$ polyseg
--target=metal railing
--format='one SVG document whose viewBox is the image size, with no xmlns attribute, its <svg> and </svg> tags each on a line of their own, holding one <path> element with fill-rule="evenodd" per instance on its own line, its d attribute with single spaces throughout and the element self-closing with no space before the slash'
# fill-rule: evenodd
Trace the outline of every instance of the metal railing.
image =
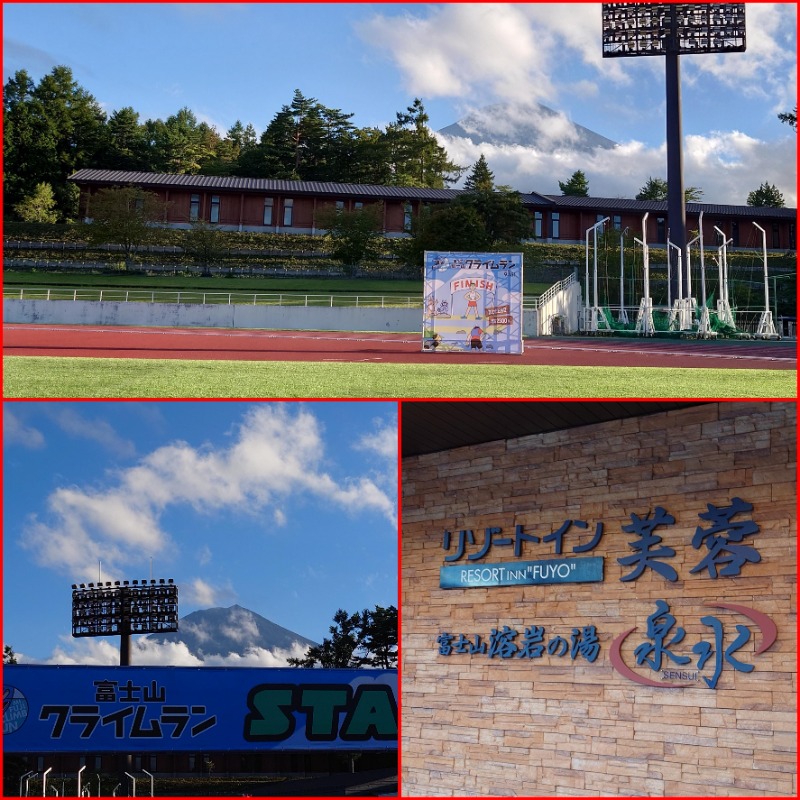
<svg viewBox="0 0 800 800">
<path fill-rule="evenodd" d="M 209 292 L 187 290 L 181 291 L 49 287 L 8 287 L 3 290 L 3 299 L 63 301 L 124 302 L 219 305 L 263 305 L 315 307 L 402 308 L 422 308 L 422 296 L 363 295 L 311 294 L 244 292 Z"/>
</svg>

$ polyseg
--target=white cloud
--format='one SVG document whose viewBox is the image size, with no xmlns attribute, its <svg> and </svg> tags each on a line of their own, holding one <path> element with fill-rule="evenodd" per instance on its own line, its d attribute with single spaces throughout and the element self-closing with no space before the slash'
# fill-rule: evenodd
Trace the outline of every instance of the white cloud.
<svg viewBox="0 0 800 800">
<path fill-rule="evenodd" d="M 226 447 L 193 447 L 184 442 L 170 443 L 142 457 L 134 466 L 117 471 L 112 485 L 95 488 L 68 487 L 55 490 L 48 499 L 49 520 L 31 519 L 25 529 L 21 544 L 31 550 L 39 563 L 66 571 L 75 580 L 94 580 L 97 559 L 102 558 L 105 579 L 116 578 L 123 564 L 129 569 L 173 548 L 171 539 L 162 526 L 162 515 L 168 510 L 186 505 L 198 513 L 225 512 L 263 517 L 265 511 L 297 493 L 311 495 L 352 513 L 375 511 L 396 524 L 396 490 L 387 493 L 371 478 L 355 475 L 338 482 L 320 468 L 324 461 L 324 443 L 318 420 L 305 408 L 282 405 L 262 405 L 252 408 L 238 426 L 232 444 Z M 279 508 L 277 520 L 286 512 Z"/>
<path fill-rule="evenodd" d="M 787 102 L 779 110 L 788 110 L 796 105 L 794 94 L 796 83 L 796 54 L 793 50 L 794 39 L 791 32 L 796 30 L 796 3 L 771 4 L 747 3 L 746 8 L 746 24 L 747 48 L 744 52 L 729 56 L 714 54 L 683 60 L 683 79 L 691 84 L 704 75 L 711 75 L 721 84 L 735 89 L 745 96 L 757 96 L 783 98 Z"/>
<path fill-rule="evenodd" d="M 182 642 L 160 644 L 144 637 L 133 639 L 131 643 L 131 662 L 139 666 L 216 666 L 239 667 L 286 667 L 290 658 L 302 658 L 308 647 L 296 641 L 289 649 L 266 650 L 262 648 L 248 648 L 243 655 L 234 653 L 199 657 L 192 655 Z M 82 665 L 111 666 L 119 664 L 119 646 L 116 640 L 87 638 L 73 640 L 69 637 L 63 637 L 63 641 L 44 662 L 34 662 L 18 655 L 19 663 L 43 663 L 53 665 Z"/>
<path fill-rule="evenodd" d="M 602 79 L 625 85 L 631 81 L 630 73 L 615 60 L 603 60 L 599 39 L 601 24 L 601 4 L 500 4 L 454 3 L 425 6 L 405 15 L 377 14 L 357 26 L 357 32 L 366 43 L 393 61 L 403 76 L 407 90 L 417 96 L 498 99 L 528 102 L 557 100 L 562 90 L 553 83 L 553 64 L 560 59 L 577 59 L 594 69 Z"/>
<path fill-rule="evenodd" d="M 228 625 L 222 626 L 221 631 L 228 637 L 238 642 L 243 642 L 257 638 L 259 634 L 256 620 L 253 614 L 245 609 L 239 608 L 234 608 L 230 610 Z"/>
<path fill-rule="evenodd" d="M 87 418 L 77 412 L 74 408 L 66 407 L 62 404 L 50 404 L 45 407 L 48 416 L 61 430 L 74 438 L 95 442 L 115 455 L 124 458 L 133 458 L 136 453 L 135 445 L 130 441 L 120 436 L 107 421 L 97 418 Z"/>
<path fill-rule="evenodd" d="M 660 59 L 637 59 L 634 71 L 632 59 L 603 59 L 600 43 L 601 3 L 554 3 L 502 4 L 454 3 L 423 6 L 401 15 L 382 11 L 358 25 L 357 31 L 366 44 L 393 61 L 403 76 L 407 90 L 417 95 L 458 97 L 483 103 L 495 99 L 518 101 L 554 101 L 571 87 L 554 84 L 554 66 L 577 61 L 592 71 L 598 80 L 620 86 L 632 83 L 635 72 L 663 73 Z M 712 55 L 687 60 L 685 80 L 691 81 L 701 74 L 714 76 L 717 80 L 746 94 L 783 94 L 792 82 L 790 73 L 796 68 L 793 33 L 796 27 L 796 4 L 751 4 L 747 4 L 747 52 L 730 55 Z M 580 84 L 583 95 L 593 84 L 583 79 Z"/>
<path fill-rule="evenodd" d="M 577 96 L 593 100 L 595 106 L 636 129 L 641 114 L 664 114 L 663 108 L 643 107 L 615 90 L 627 85 L 629 90 L 646 75 L 663 82 L 663 59 L 603 59 L 600 43 L 601 3 L 466 4 L 455 3 L 419 6 L 401 15 L 384 6 L 357 29 L 363 40 L 397 65 L 408 91 L 427 98 L 450 97 L 458 99 L 465 114 L 498 101 L 514 104 L 537 102 L 552 104 Z M 666 176 L 666 160 L 659 146 L 646 147 L 631 139 L 613 151 L 599 151 L 590 156 L 570 151 L 571 130 L 568 118 L 563 115 L 546 121 L 551 142 L 559 145 L 556 153 L 541 153 L 512 145 L 499 147 L 460 141 L 446 143 L 450 159 L 462 165 L 473 165 L 483 151 L 498 182 L 520 190 L 559 195 L 558 180 L 566 180 L 577 168 L 585 171 L 590 181 L 591 195 L 632 198 L 650 176 Z M 682 59 L 682 77 L 688 86 L 703 80 L 702 90 L 712 92 L 718 87 L 733 88 L 741 98 L 760 97 L 773 110 L 756 124 L 775 124 L 775 115 L 796 106 L 796 4 L 747 4 L 747 52 Z M 787 136 L 774 143 L 746 137 L 736 131 L 710 131 L 686 140 L 684 184 L 703 187 L 707 202 L 744 204 L 748 193 L 767 181 L 780 187 L 788 205 L 796 205 L 794 135 L 787 127 Z M 502 134 L 503 119 L 492 119 L 492 129 Z"/>
<path fill-rule="evenodd" d="M 219 604 L 218 597 L 218 589 L 200 578 L 196 578 L 187 584 L 182 590 L 186 595 L 189 602 L 204 608 L 214 607 Z"/>
<path fill-rule="evenodd" d="M 650 148 L 638 141 L 630 141 L 610 150 L 597 150 L 590 154 L 563 150 L 547 153 L 516 145 L 508 146 L 477 145 L 468 140 L 459 138 L 445 141 L 450 157 L 460 163 L 474 163 L 483 153 L 498 184 L 509 184 L 523 192 L 533 191 L 545 194 L 560 194 L 558 180 L 566 181 L 575 170 L 583 170 L 589 182 L 590 195 L 596 197 L 634 197 L 650 176 L 666 177 L 666 147 Z M 705 135 L 686 136 L 684 147 L 684 185 L 700 187 L 704 191 L 703 202 L 710 203 L 744 205 L 749 192 L 766 182 L 776 185 L 783 194 L 788 207 L 796 207 L 796 141 L 794 132 L 775 143 L 759 140 L 737 131 L 727 132 L 713 131 Z"/>
<path fill-rule="evenodd" d="M 45 437 L 39 430 L 27 424 L 6 404 L 3 409 L 3 441 L 5 446 L 18 445 L 28 449 L 42 449 L 45 445 Z"/>
<path fill-rule="evenodd" d="M 392 462 L 396 462 L 398 455 L 398 437 L 397 428 L 392 424 L 384 425 L 378 420 L 373 432 L 363 434 L 353 445 L 356 450 L 371 452 Z"/>
</svg>

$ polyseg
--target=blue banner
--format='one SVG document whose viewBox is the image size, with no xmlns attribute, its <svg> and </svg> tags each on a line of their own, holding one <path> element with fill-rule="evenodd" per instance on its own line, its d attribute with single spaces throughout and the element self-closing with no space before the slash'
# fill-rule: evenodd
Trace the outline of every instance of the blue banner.
<svg viewBox="0 0 800 800">
<path fill-rule="evenodd" d="M 322 749 L 377 750 L 397 748 L 397 670 L 286 669 L 5 665 L 3 670 L 4 690 L 3 748 L 6 753 L 188 751 L 195 750 L 212 751 L 266 749 L 305 750 Z"/>
<path fill-rule="evenodd" d="M 440 573 L 440 587 L 445 589 L 486 587 L 584 582 L 598 582 L 603 580 L 603 557 L 584 557 L 582 558 L 552 559 L 546 560 L 442 567 Z"/>
<path fill-rule="evenodd" d="M 479 253 L 426 251 L 424 269 L 425 278 L 424 291 L 423 350 L 430 352 L 449 352 L 522 353 L 522 302 L 523 294 L 521 253 Z"/>
</svg>

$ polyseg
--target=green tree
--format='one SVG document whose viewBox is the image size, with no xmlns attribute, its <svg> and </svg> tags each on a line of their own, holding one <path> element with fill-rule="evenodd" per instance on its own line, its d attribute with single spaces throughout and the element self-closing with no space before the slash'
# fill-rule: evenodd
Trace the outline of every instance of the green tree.
<svg viewBox="0 0 800 800">
<path fill-rule="evenodd" d="M 351 158 L 340 178 L 349 182 L 379 185 L 389 185 L 392 177 L 392 169 L 389 158 L 390 146 L 384 131 L 375 127 L 355 129 L 348 144 L 351 154 Z"/>
<path fill-rule="evenodd" d="M 649 177 L 644 185 L 634 199 L 641 200 L 666 200 L 668 191 L 667 181 L 660 178 Z"/>
<path fill-rule="evenodd" d="M 31 106 L 35 85 L 25 70 L 16 72 L 6 83 L 3 90 L 3 159 L 4 163 L 3 178 L 5 204 L 8 209 L 22 200 L 29 188 L 38 181 L 34 163 L 36 152 L 36 136 Z"/>
<path fill-rule="evenodd" d="M 203 276 L 211 276 L 210 268 L 214 264 L 220 262 L 226 250 L 224 233 L 216 226 L 203 220 L 193 221 L 185 238 L 183 247 L 184 251 L 191 255 L 197 264 L 203 267 Z"/>
<path fill-rule="evenodd" d="M 283 106 L 273 118 L 262 135 L 257 161 L 265 177 L 295 180 L 312 179 L 322 158 L 323 142 L 325 135 L 324 108 L 315 98 L 306 98 L 300 90 L 296 88 L 291 104 Z"/>
<path fill-rule="evenodd" d="M 147 137 L 145 129 L 139 120 L 139 114 L 131 107 L 125 107 L 112 113 L 108 120 L 107 126 L 108 132 L 108 150 L 105 156 L 105 166 L 110 169 L 138 171 L 147 171 L 151 168 Z"/>
<path fill-rule="evenodd" d="M 134 187 L 115 187 L 101 190 L 91 197 L 88 212 L 93 222 L 88 228 L 89 238 L 95 243 L 112 243 L 121 245 L 125 256 L 126 266 L 131 264 L 135 250 L 149 241 L 154 233 L 154 224 L 164 220 L 167 205 L 153 193 Z"/>
<path fill-rule="evenodd" d="M 382 230 L 383 220 L 383 203 L 374 203 L 358 209 L 346 211 L 342 209 L 326 208 L 316 214 L 319 227 L 327 231 L 326 237 L 331 243 L 331 254 L 334 259 L 341 261 L 350 272 L 363 261 L 377 258 L 382 250 L 383 240 Z"/>
<path fill-rule="evenodd" d="M 331 637 L 324 639 L 322 644 L 310 647 L 303 658 L 292 658 L 287 661 L 292 666 L 309 668 L 318 666 L 329 668 L 395 667 L 397 663 L 397 634 L 398 630 L 397 609 L 393 606 L 386 608 L 377 605 L 374 609 L 352 614 L 340 608 L 335 614 L 329 630 Z"/>
<path fill-rule="evenodd" d="M 310 647 L 303 658 L 291 658 L 287 660 L 291 666 L 311 668 L 318 665 L 324 668 L 347 668 L 352 666 L 354 654 L 359 645 L 359 633 L 361 626 L 361 615 L 357 613 L 352 615 L 340 608 L 333 617 L 334 624 L 328 628 L 332 637 L 324 639 L 322 644 Z"/>
<path fill-rule="evenodd" d="M 588 185 L 588 181 L 583 171 L 576 170 L 567 182 L 558 181 L 563 196 L 574 196 L 589 197 Z"/>
<path fill-rule="evenodd" d="M 523 206 L 520 194 L 505 186 L 495 187 L 493 175 L 482 155 L 465 181 L 465 190 L 453 201 L 453 205 L 468 207 L 474 209 L 481 221 L 482 241 L 480 245 L 483 249 L 495 247 L 502 244 L 515 244 L 531 235 L 531 218 Z"/>
<path fill-rule="evenodd" d="M 437 188 L 444 188 L 446 184 L 455 182 L 461 176 L 463 169 L 449 160 L 446 151 L 439 144 L 436 138 L 427 126 L 429 118 L 420 99 L 416 98 L 405 112 L 397 112 L 396 122 L 387 126 L 384 138 L 387 148 L 387 155 L 390 168 L 390 178 L 389 185 Z"/>
<path fill-rule="evenodd" d="M 778 117 L 781 122 L 788 124 L 796 131 L 797 129 L 797 107 L 796 105 L 792 112 L 782 112 L 778 114 Z"/>
<path fill-rule="evenodd" d="M 421 212 L 412 220 L 411 237 L 399 241 L 397 247 L 398 256 L 405 265 L 422 269 L 425 250 L 458 251 L 482 251 L 488 246 L 488 239 L 483 219 L 476 208 L 467 204 L 449 203 L 434 209 L 428 206 L 422 208 Z"/>
<path fill-rule="evenodd" d="M 473 166 L 473 168 L 466 178 L 464 185 L 464 189 L 471 192 L 494 191 L 494 175 L 489 168 L 485 156 L 481 154 L 478 161 Z"/>
<path fill-rule="evenodd" d="M 363 653 L 357 665 L 376 668 L 395 668 L 397 664 L 398 629 L 397 610 L 393 605 L 385 608 L 378 605 L 372 610 L 365 609 L 362 613 L 361 646 Z"/>
<path fill-rule="evenodd" d="M 3 664 L 17 664 L 17 658 L 12 646 L 6 644 L 4 647 L 4 653 Z"/>
<path fill-rule="evenodd" d="M 783 196 L 776 186 L 764 181 L 757 190 L 754 190 L 749 193 L 746 202 L 748 206 L 770 207 L 781 208 L 785 207 L 785 201 Z"/>
<path fill-rule="evenodd" d="M 60 216 L 68 219 L 73 213 L 72 196 L 67 187 L 67 178 L 76 170 L 86 166 L 96 166 L 108 148 L 106 117 L 96 100 L 75 81 L 69 67 L 57 66 L 34 86 L 25 71 L 18 72 L 4 87 L 4 185 L 6 206 L 12 208 L 38 183 L 49 183 L 53 189 Z"/>
<path fill-rule="evenodd" d="M 205 163 L 202 169 L 203 173 L 223 176 L 244 174 L 240 170 L 240 159 L 244 158 L 246 153 L 257 146 L 257 138 L 255 130 L 251 124 L 244 126 L 241 121 L 237 120 L 217 146 L 214 154 Z"/>
<path fill-rule="evenodd" d="M 650 177 L 637 195 L 635 199 L 640 200 L 652 200 L 663 201 L 668 199 L 668 185 L 666 180 L 659 178 Z M 702 188 L 692 186 L 684 189 L 684 200 L 686 203 L 691 202 L 700 202 L 704 193 Z"/>
<path fill-rule="evenodd" d="M 32 194 L 26 197 L 13 208 L 15 212 L 23 222 L 44 223 L 55 223 L 59 217 L 56 208 L 56 203 L 52 187 L 46 183 L 39 183 Z"/>
<path fill-rule="evenodd" d="M 697 203 L 701 202 L 704 192 L 701 188 L 692 186 L 685 188 L 684 197 L 686 203 L 692 202 Z"/>
<path fill-rule="evenodd" d="M 167 118 L 163 125 L 156 127 L 157 135 L 156 141 L 157 159 L 167 172 L 181 174 L 199 174 L 204 164 L 212 157 L 219 142 L 219 136 L 205 123 L 198 123 L 196 116 L 188 107 L 184 107 L 175 114 Z"/>
</svg>

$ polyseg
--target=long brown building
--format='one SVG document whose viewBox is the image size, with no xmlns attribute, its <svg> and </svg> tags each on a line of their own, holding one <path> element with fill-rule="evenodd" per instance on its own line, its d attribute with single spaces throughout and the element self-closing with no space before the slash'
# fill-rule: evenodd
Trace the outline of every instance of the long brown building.
<svg viewBox="0 0 800 800">
<path fill-rule="evenodd" d="M 268 179 L 82 169 L 69 178 L 80 187 L 80 213 L 83 218 L 92 219 L 92 196 L 101 189 L 117 186 L 134 186 L 156 193 L 166 204 L 164 225 L 186 227 L 200 219 L 226 230 L 273 233 L 324 234 L 317 221 L 320 210 L 333 207 L 349 210 L 383 203 L 383 231 L 386 236 L 406 236 L 412 220 L 423 206 L 447 203 L 464 190 L 418 188 Z M 666 244 L 669 225 L 666 201 L 642 201 L 626 199 L 545 195 L 532 192 L 522 194 L 522 203 L 531 215 L 531 239 L 545 242 L 571 244 L 585 241 L 586 231 L 606 216 L 613 228 L 641 238 L 644 217 L 647 213 L 647 244 Z M 762 237 L 754 222 L 766 231 L 768 250 L 796 250 L 796 209 L 689 203 L 687 207 L 687 231 L 699 230 L 699 216 L 703 212 L 704 243 L 713 244 L 721 238 L 716 229 L 722 230 L 733 248 L 761 248 Z"/>
</svg>

